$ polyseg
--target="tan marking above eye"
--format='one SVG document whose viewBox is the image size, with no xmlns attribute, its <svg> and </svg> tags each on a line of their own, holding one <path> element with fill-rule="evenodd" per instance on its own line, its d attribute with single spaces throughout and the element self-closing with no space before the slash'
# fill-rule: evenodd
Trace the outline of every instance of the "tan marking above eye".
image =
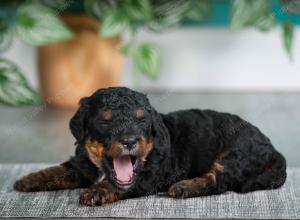
<svg viewBox="0 0 300 220">
<path fill-rule="evenodd" d="M 100 114 L 101 119 L 106 120 L 110 120 L 112 117 L 112 110 L 108 109 L 110 110 L 101 111 Z"/>
<path fill-rule="evenodd" d="M 140 108 L 136 110 L 136 117 L 139 118 L 143 118 L 144 116 L 144 110 L 141 108 Z"/>
</svg>

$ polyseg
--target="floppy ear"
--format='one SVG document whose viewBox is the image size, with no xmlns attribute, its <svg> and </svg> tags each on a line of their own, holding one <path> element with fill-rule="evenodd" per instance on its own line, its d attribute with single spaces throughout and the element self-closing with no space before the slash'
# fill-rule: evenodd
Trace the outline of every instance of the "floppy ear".
<svg viewBox="0 0 300 220">
<path fill-rule="evenodd" d="M 152 106 L 151 109 L 151 124 L 152 134 L 153 138 L 157 140 L 158 141 L 158 145 L 169 146 L 170 146 L 170 138 L 168 130 L 165 125 L 163 121 L 163 119 L 160 113 L 158 113 Z"/>
<path fill-rule="evenodd" d="M 79 103 L 80 103 L 80 107 L 79 108 L 75 114 L 71 119 L 69 125 L 71 132 L 76 139 L 76 144 L 79 144 L 84 142 L 85 140 L 85 133 L 87 116 L 89 111 L 89 103 L 88 105 L 89 98 L 82 98 Z"/>
</svg>

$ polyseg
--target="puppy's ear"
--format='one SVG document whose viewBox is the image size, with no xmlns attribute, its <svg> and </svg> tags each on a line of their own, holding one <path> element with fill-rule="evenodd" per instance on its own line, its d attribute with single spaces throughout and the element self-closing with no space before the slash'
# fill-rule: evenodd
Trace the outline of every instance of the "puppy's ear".
<svg viewBox="0 0 300 220">
<path fill-rule="evenodd" d="M 89 98 L 82 98 L 79 103 L 80 103 L 80 107 L 79 108 L 75 114 L 71 119 L 69 125 L 71 132 L 76 139 L 76 144 L 79 144 L 85 141 L 85 132 L 86 128 L 87 118 L 89 111 Z"/>
<path fill-rule="evenodd" d="M 159 145 L 168 145 L 170 140 L 169 135 L 169 133 L 163 121 L 162 115 L 156 111 L 152 106 L 151 109 L 151 126 L 152 134 L 153 138 L 158 140 L 160 142 Z"/>
</svg>

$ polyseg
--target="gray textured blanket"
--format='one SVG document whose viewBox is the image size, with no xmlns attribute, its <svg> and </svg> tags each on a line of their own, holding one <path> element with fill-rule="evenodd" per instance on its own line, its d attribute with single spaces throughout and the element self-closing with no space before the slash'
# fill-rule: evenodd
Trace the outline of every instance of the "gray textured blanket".
<svg viewBox="0 0 300 220">
<path fill-rule="evenodd" d="M 260 191 L 243 195 L 234 193 L 228 193 L 223 195 L 200 198 L 195 198 L 180 200 L 152 196 L 122 201 L 102 207 L 82 207 L 78 205 L 79 190 L 69 190 L 52 192 L 22 193 L 16 192 L 11 189 L 14 181 L 21 176 L 48 166 L 44 164 L 29 164 L 25 165 L 0 165 L 0 217 L 107 217 L 150 218 L 244 218 L 267 219 L 280 218 L 291 219 L 300 218 L 300 168 L 289 168 L 287 182 L 281 189 L 270 191 Z"/>
</svg>

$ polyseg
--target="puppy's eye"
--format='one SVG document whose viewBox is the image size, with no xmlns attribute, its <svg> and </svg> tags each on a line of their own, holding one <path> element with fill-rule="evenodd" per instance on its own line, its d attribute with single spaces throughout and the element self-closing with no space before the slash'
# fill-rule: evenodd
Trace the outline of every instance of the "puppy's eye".
<svg viewBox="0 0 300 220">
<path fill-rule="evenodd" d="M 109 120 L 104 120 L 100 118 L 97 118 L 96 120 L 96 124 L 100 126 L 108 126 L 109 125 L 111 121 Z"/>
</svg>

